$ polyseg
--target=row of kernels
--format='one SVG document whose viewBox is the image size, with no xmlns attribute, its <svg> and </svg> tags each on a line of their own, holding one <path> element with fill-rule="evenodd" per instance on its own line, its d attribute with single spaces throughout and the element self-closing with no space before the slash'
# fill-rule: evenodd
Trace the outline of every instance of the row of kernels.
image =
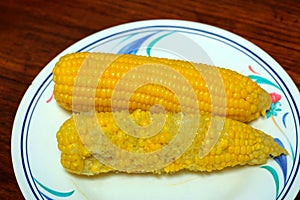
<svg viewBox="0 0 300 200">
<path fill-rule="evenodd" d="M 83 159 L 78 155 L 76 154 L 68 154 L 62 153 L 61 156 L 61 162 L 63 166 L 67 169 L 76 170 L 76 171 L 78 170 L 79 171 L 83 169 L 84 163 Z"/>
</svg>

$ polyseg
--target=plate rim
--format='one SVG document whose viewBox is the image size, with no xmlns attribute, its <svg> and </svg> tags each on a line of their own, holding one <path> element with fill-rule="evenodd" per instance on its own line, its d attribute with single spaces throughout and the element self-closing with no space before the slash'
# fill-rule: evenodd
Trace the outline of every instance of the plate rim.
<svg viewBox="0 0 300 200">
<path fill-rule="evenodd" d="M 16 130 L 18 126 L 19 122 L 23 117 L 24 109 L 24 105 L 28 105 L 28 98 L 32 96 L 32 92 L 36 90 L 39 85 L 40 79 L 45 79 L 45 75 L 49 72 L 51 66 L 53 66 L 53 63 L 57 62 L 58 58 L 65 54 L 70 52 L 77 47 L 82 46 L 83 43 L 88 43 L 89 39 L 90 40 L 96 41 L 92 38 L 96 38 L 103 35 L 107 35 L 112 33 L 119 29 L 128 31 L 135 28 L 149 27 L 149 25 L 158 26 L 156 25 L 167 26 L 176 25 L 179 27 L 192 27 L 205 28 L 219 32 L 225 33 L 238 39 L 238 41 L 246 42 L 245 46 L 251 45 L 249 46 L 255 49 L 255 52 L 258 51 L 258 55 L 263 55 L 260 57 L 268 57 L 269 61 L 276 64 L 277 68 L 279 67 L 280 71 L 279 73 L 284 75 L 285 81 L 288 81 L 287 85 L 289 90 L 291 86 L 293 91 L 298 91 L 297 95 L 300 100 L 299 92 L 295 84 L 291 78 L 279 63 L 262 49 L 256 45 L 240 36 L 221 28 L 210 25 L 197 22 L 188 21 L 184 20 L 164 19 L 158 19 L 154 20 L 145 20 L 133 22 L 122 24 L 105 29 L 99 31 L 87 36 L 71 45 L 64 50 L 60 53 L 55 56 L 38 74 L 34 79 L 24 94 L 16 112 L 13 124 L 11 140 L 11 153 L 14 173 L 18 183 L 20 189 L 24 197 L 28 197 L 24 194 L 27 192 L 21 185 L 22 181 L 19 174 L 15 169 L 17 166 L 15 155 L 19 152 L 15 152 L 13 147 L 15 147 L 14 141 L 16 140 Z M 296 179 L 300 182 L 299 178 L 299 173 L 295 173 L 294 179 Z M 295 189 L 293 197 L 297 195 L 298 191 L 300 188 L 300 183 L 297 190 Z M 291 187 L 294 185 L 296 184 L 292 184 Z"/>
</svg>

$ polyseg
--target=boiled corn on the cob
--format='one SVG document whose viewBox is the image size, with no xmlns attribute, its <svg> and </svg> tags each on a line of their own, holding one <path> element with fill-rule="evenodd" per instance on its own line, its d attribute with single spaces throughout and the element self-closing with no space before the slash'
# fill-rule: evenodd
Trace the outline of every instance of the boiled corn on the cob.
<svg viewBox="0 0 300 200">
<path fill-rule="evenodd" d="M 184 130 L 187 135 L 180 138 L 179 143 L 175 144 L 170 143 L 177 137 L 183 118 L 182 113 L 157 113 L 150 116 L 149 112 L 141 111 L 139 109 L 130 114 L 131 120 L 141 127 L 147 127 L 151 122 L 153 116 L 159 118 L 165 119 L 165 123 L 157 134 L 150 137 L 135 137 L 128 134 L 118 126 L 114 120 L 118 117 L 120 119 L 125 119 L 127 115 L 124 111 L 114 113 L 110 112 L 102 112 L 96 114 L 96 119 L 92 120 L 90 116 L 86 116 L 82 114 L 75 114 L 63 124 L 57 133 L 58 146 L 61 152 L 61 164 L 67 170 L 73 173 L 87 175 L 92 175 L 114 171 L 119 171 L 133 173 L 173 173 L 181 170 L 200 171 L 205 171 L 209 172 L 239 165 L 257 165 L 265 163 L 269 157 L 276 157 L 287 152 L 276 143 L 272 137 L 241 122 L 220 117 L 213 117 L 203 114 L 198 118 L 199 121 L 196 132 L 191 134 L 194 130 L 188 128 Z M 110 151 L 101 141 L 101 134 L 94 127 L 99 125 L 102 129 L 103 133 L 112 144 L 125 151 L 124 154 Z M 169 147 L 167 155 L 172 156 L 171 161 L 164 157 L 153 157 L 147 156 L 148 153 L 161 151 Z M 202 150 L 209 146 L 204 145 L 218 135 L 216 142 L 204 157 L 200 155 Z M 127 156 L 126 152 L 137 154 L 142 156 L 140 161 L 134 160 Z M 184 151 L 178 154 L 179 147 L 191 139 L 191 142 Z M 152 163 L 162 163 L 166 165 L 156 169 L 146 167 Z M 193 114 L 187 116 L 191 123 L 197 123 Z M 113 160 L 112 166 L 103 162 Z M 100 162 L 101 156 L 109 160 Z M 214 134 L 208 135 L 209 130 Z M 220 130 L 217 127 L 223 125 Z M 145 129 L 139 129 L 141 133 Z"/>
<path fill-rule="evenodd" d="M 95 53 L 81 52 L 64 55 L 57 63 L 53 70 L 53 79 L 55 83 L 54 90 L 54 97 L 59 105 L 68 110 L 80 112 L 94 109 L 98 112 L 127 109 L 131 111 L 138 109 L 149 110 L 152 105 L 159 104 L 168 111 L 173 112 L 192 112 L 199 109 L 200 111 L 228 117 L 239 121 L 248 122 L 255 119 L 261 115 L 264 115 L 271 103 L 269 94 L 249 78 L 231 70 L 220 68 L 178 60 L 131 55 L 122 55 L 99 53 Z M 122 84 L 117 91 L 116 87 L 119 80 Z M 132 75 L 125 79 L 127 73 Z"/>
</svg>

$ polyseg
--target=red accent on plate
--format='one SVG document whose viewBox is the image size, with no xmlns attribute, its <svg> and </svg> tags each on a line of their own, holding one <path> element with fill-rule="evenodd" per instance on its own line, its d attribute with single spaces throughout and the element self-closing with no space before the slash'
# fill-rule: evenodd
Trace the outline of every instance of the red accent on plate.
<svg viewBox="0 0 300 200">
<path fill-rule="evenodd" d="M 269 94 L 271 95 L 270 96 L 272 103 L 276 103 L 276 102 L 280 101 L 281 97 L 281 95 L 274 92 Z"/>
<path fill-rule="evenodd" d="M 251 65 L 248 66 L 248 67 L 250 71 L 254 73 L 255 74 L 260 74 L 258 72 L 254 71 Z"/>
<path fill-rule="evenodd" d="M 53 98 L 54 95 L 53 92 L 49 99 L 46 100 L 46 103 L 50 103 Z"/>
</svg>

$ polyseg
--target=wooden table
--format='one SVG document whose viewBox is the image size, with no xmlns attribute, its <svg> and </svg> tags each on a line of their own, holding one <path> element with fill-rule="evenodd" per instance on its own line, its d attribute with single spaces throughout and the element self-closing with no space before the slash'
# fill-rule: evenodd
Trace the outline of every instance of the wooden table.
<svg viewBox="0 0 300 200">
<path fill-rule="evenodd" d="M 25 0 L 23 1 L 0 1 L 0 82 L 0 108 L 1 112 L 0 167 L 0 199 L 23 199 L 15 178 L 12 166 L 10 148 L 11 133 L 14 117 L 21 99 L 26 90 L 35 77 L 50 60 L 67 47 L 82 38 L 100 30 L 116 25 L 139 20 L 164 18 L 189 20 L 214 25 L 235 33 L 249 40 L 263 49 L 281 64 L 300 89 L 300 3 L 296 0 L 277 1 L 273 0 L 246 1 L 232 0 L 211 1 L 199 0 L 192 0 L 174 1 L 162 0 L 158 1 L 150 0 L 115 1 L 105 0 L 97 1 L 87 0 L 65 1 L 41 1 Z"/>
</svg>

